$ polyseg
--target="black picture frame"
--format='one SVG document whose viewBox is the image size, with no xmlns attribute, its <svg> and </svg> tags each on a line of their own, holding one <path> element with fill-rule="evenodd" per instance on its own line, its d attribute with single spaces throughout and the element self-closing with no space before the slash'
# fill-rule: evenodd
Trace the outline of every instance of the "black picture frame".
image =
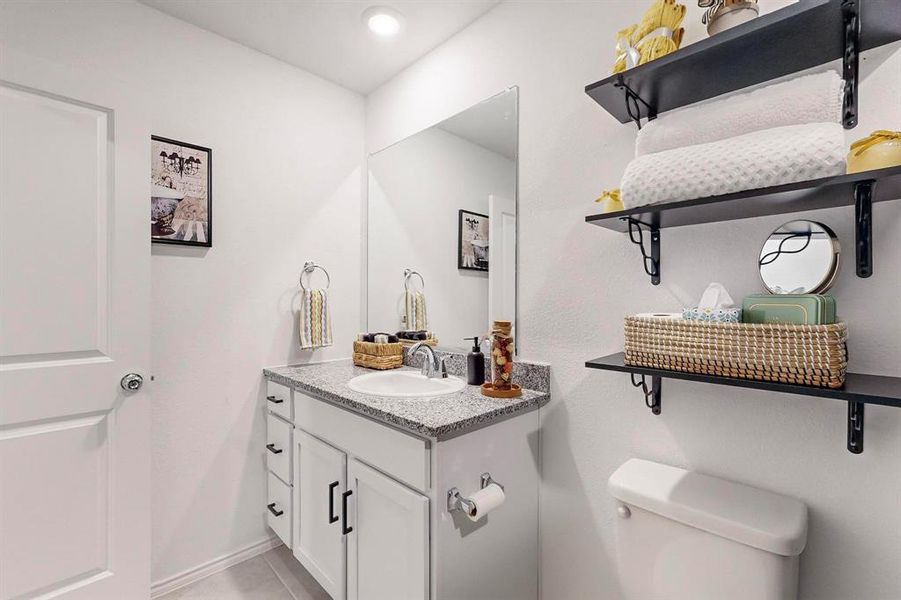
<svg viewBox="0 0 901 600">
<path fill-rule="evenodd" d="M 485 261 L 479 260 L 477 256 L 472 263 L 468 265 L 464 255 L 464 235 L 465 227 L 470 227 L 473 216 L 480 221 L 484 220 L 487 240 L 487 232 L 489 216 L 462 209 L 458 210 L 458 231 L 457 262 L 457 268 L 461 270 L 467 270 L 483 272 L 489 272 L 490 256 L 486 253 Z M 469 215 L 469 220 L 466 219 Z"/>
<path fill-rule="evenodd" d="M 206 147 L 156 135 L 151 135 L 151 161 L 158 161 L 162 159 L 155 143 L 167 144 L 205 154 L 206 166 L 206 180 L 205 184 L 206 200 L 206 210 L 205 229 L 203 229 L 204 222 L 192 221 L 191 239 L 180 239 L 160 236 L 159 218 L 155 223 L 153 219 L 154 203 L 154 196 L 151 192 L 151 243 L 156 244 L 162 244 L 212 248 L 213 224 L 212 197 L 212 152 L 211 148 Z M 151 183 L 154 184 L 154 163 L 151 162 Z M 183 173 L 174 170 L 173 174 L 184 177 Z M 169 221 L 172 221 L 172 215 L 169 215 Z M 182 233 L 179 229 L 173 233 Z M 201 164 L 205 158 L 200 157 Z M 183 170 L 183 166 L 179 167 Z"/>
</svg>

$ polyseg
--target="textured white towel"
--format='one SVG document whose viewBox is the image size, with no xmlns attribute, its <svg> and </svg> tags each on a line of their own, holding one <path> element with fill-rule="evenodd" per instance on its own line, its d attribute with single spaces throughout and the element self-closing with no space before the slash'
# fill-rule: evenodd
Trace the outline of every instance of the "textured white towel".
<svg viewBox="0 0 901 600">
<path fill-rule="evenodd" d="M 309 350 L 332 345 L 332 332 L 327 291 L 323 289 L 304 290 L 301 307 L 298 317 L 299 339 L 301 349 Z"/>
<path fill-rule="evenodd" d="M 678 201 L 741 191 L 844 174 L 846 149 L 842 126 L 836 123 L 817 123 L 762 130 L 724 140 L 645 155 L 634 159 L 627 167 L 621 183 L 621 200 L 626 208 L 650 204 Z"/>
<path fill-rule="evenodd" d="M 638 131 L 635 157 L 675 148 L 711 142 L 769 128 L 812 123 L 841 123 L 843 82 L 837 72 L 831 71 L 801 77 L 746 93 L 692 107 L 662 116 L 649 122 Z"/>
<path fill-rule="evenodd" d="M 405 292 L 405 330 L 413 331 L 426 330 L 428 327 L 428 320 L 424 294 L 420 291 L 415 291 L 409 290 Z"/>
</svg>

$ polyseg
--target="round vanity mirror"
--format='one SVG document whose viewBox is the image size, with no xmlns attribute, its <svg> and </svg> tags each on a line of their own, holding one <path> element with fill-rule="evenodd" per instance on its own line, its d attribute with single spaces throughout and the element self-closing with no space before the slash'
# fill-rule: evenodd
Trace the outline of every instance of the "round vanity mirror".
<svg viewBox="0 0 901 600">
<path fill-rule="evenodd" d="M 823 293 L 829 289 L 833 283 L 838 270 L 840 249 L 839 243 L 833 231 L 824 224 L 803 220 L 787 222 L 775 230 L 766 240 L 760 253 L 758 264 L 761 278 L 765 286 L 772 294 L 814 294 Z"/>
</svg>

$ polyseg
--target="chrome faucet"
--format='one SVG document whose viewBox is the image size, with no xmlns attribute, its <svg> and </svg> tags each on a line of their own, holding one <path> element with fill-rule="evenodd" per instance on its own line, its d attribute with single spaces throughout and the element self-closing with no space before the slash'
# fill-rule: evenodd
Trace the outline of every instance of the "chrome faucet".
<svg viewBox="0 0 901 600">
<path fill-rule="evenodd" d="M 424 342 L 419 342 L 410 347 L 409 352 L 411 357 L 415 357 L 418 352 L 425 351 L 425 355 L 421 369 L 421 374 L 426 377 L 447 378 L 448 374 L 446 364 L 446 356 L 439 358 L 434 351 L 432 347 Z"/>
</svg>

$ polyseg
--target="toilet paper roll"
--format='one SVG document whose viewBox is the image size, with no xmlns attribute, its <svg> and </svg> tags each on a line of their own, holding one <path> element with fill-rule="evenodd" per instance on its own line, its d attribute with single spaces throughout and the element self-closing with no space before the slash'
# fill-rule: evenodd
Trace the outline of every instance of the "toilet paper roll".
<svg viewBox="0 0 901 600">
<path fill-rule="evenodd" d="M 633 316 L 640 318 L 659 319 L 668 320 L 677 319 L 682 320 L 682 313 L 640 313 Z"/>
<path fill-rule="evenodd" d="M 506 498 L 503 489 L 495 483 L 491 483 L 486 487 L 470 495 L 468 499 L 472 502 L 472 508 L 466 513 L 471 521 L 477 521 L 502 504 Z"/>
</svg>

